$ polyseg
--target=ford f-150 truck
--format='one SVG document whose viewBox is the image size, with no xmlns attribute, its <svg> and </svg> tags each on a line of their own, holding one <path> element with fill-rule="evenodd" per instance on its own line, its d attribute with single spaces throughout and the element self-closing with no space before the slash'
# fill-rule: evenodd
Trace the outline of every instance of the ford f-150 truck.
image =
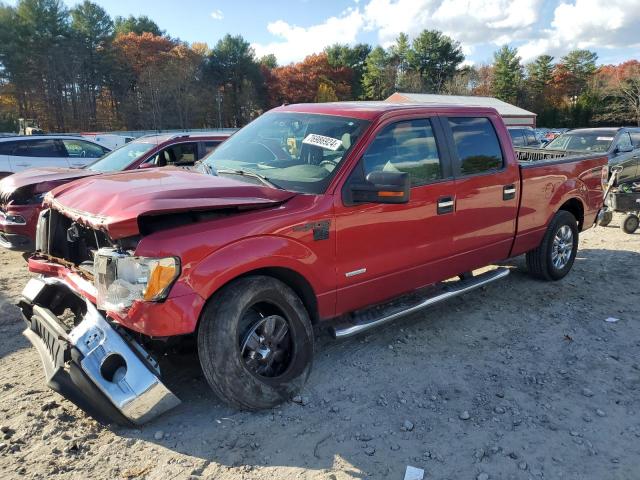
<svg viewBox="0 0 640 480">
<path fill-rule="evenodd" d="M 44 196 L 51 189 L 76 179 L 119 171 L 161 166 L 191 166 L 228 138 L 229 133 L 192 133 L 147 135 L 132 141 L 83 168 L 33 168 L 11 175 L 0 180 L 0 247 L 27 252 L 34 250 L 36 224 Z"/>
<path fill-rule="evenodd" d="M 602 177 L 607 155 L 517 162 L 506 127 L 495 110 L 486 108 L 350 102 L 292 105 L 276 108 L 250 123 L 203 160 L 199 172 L 168 168 L 80 179 L 51 191 L 45 199 L 36 234 L 37 251 L 29 260 L 30 271 L 41 274 L 26 285 L 20 305 L 27 324 L 25 332 L 43 359 L 49 384 L 95 415 L 114 420 L 141 423 L 177 404 L 180 400 L 161 382 L 158 365 L 150 353 L 158 343 L 193 336 L 202 369 L 214 393 L 239 409 L 262 409 L 287 400 L 302 388 L 310 372 L 314 348 L 313 325 L 330 320 L 336 338 L 352 335 L 507 276 L 509 269 L 484 267 L 525 253 L 530 274 L 544 280 L 560 280 L 572 269 L 580 231 L 593 225 L 603 200 Z"/>
</svg>

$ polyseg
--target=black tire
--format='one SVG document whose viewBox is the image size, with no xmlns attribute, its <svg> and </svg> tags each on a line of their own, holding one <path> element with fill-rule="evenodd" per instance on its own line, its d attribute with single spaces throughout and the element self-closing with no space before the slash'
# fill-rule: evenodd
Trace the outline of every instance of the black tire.
<svg viewBox="0 0 640 480">
<path fill-rule="evenodd" d="M 554 281 L 559 280 L 568 274 L 572 267 L 577 253 L 579 234 L 576 218 L 569 212 L 561 210 L 553 217 L 540 245 L 535 249 L 526 253 L 526 260 L 528 269 L 530 274 L 535 277 L 547 281 Z M 562 227 L 568 227 L 571 232 L 571 237 L 570 241 L 571 251 L 563 250 L 563 252 L 568 253 L 568 258 L 558 266 L 554 262 L 554 241 L 556 237 L 561 231 L 566 232 Z M 570 242 L 567 240 L 567 248 Z"/>
<path fill-rule="evenodd" d="M 604 227 L 608 226 L 611 222 L 613 218 L 613 212 L 611 211 L 604 211 L 598 223 L 598 225 Z"/>
<path fill-rule="evenodd" d="M 623 231 L 628 234 L 632 234 L 639 228 L 640 220 L 638 216 L 634 214 L 628 214 L 625 218 L 621 226 Z"/>
<path fill-rule="evenodd" d="M 288 400 L 302 389 L 311 371 L 314 345 L 313 331 L 309 316 L 301 300 L 290 287 L 275 278 L 266 276 L 248 276 L 231 282 L 211 298 L 202 314 L 197 336 L 198 353 L 203 373 L 214 393 L 232 407 L 244 410 L 256 410 L 270 408 Z M 283 341 L 275 340 L 277 333 L 281 331 L 283 322 L 288 326 Z M 266 334 L 267 322 L 274 317 L 279 324 Z M 259 349 L 250 348 L 251 338 L 259 339 Z M 269 345 L 261 343 L 269 336 Z M 260 357 L 266 351 L 266 356 Z"/>
</svg>

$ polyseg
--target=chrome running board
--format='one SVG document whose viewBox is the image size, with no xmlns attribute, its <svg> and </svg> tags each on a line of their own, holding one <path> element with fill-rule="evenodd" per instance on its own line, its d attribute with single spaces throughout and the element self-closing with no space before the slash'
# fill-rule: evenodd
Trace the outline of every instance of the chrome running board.
<svg viewBox="0 0 640 480">
<path fill-rule="evenodd" d="M 351 319 L 346 323 L 331 327 L 334 338 L 342 338 L 349 337 L 428 307 L 478 288 L 505 277 L 510 273 L 509 269 L 502 267 L 493 270 L 469 277 L 465 275 L 461 280 L 439 284 L 439 293 L 426 297 L 421 297 L 404 300 L 400 299 L 392 302 L 387 306 L 375 307 L 353 314 Z"/>
</svg>

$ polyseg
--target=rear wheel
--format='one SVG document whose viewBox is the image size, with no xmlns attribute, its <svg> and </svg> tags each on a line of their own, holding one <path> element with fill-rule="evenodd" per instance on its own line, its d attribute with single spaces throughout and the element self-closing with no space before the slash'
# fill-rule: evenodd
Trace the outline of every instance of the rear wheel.
<svg viewBox="0 0 640 480">
<path fill-rule="evenodd" d="M 628 214 L 625 218 L 623 222 L 621 227 L 624 232 L 628 234 L 632 234 L 639 228 L 640 220 L 638 216 L 634 214 Z"/>
<path fill-rule="evenodd" d="M 540 246 L 526 254 L 527 266 L 531 275 L 544 280 L 558 280 L 566 276 L 571 269 L 574 262 L 578 247 L 578 233 L 577 221 L 571 213 L 561 210 L 553 218 L 544 236 Z"/>
<path fill-rule="evenodd" d="M 598 221 L 598 225 L 604 227 L 608 226 L 611 222 L 613 218 L 613 212 L 611 211 L 604 211 L 602 215 Z"/>
<path fill-rule="evenodd" d="M 269 408 L 287 400 L 300 391 L 310 374 L 313 355 L 313 332 L 307 311 L 298 296 L 284 283 L 274 278 L 265 276 L 251 276 L 236 280 L 225 287 L 210 300 L 203 314 L 198 332 L 198 353 L 204 374 L 213 391 L 223 400 L 235 408 L 251 410 Z"/>
</svg>

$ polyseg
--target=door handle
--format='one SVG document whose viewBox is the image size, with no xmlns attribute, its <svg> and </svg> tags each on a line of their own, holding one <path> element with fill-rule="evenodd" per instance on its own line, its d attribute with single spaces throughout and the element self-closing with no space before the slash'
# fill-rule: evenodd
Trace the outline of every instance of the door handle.
<svg viewBox="0 0 640 480">
<path fill-rule="evenodd" d="M 508 200 L 514 199 L 516 194 L 516 189 L 514 184 L 510 184 L 503 187 L 503 200 L 507 201 Z"/>
<path fill-rule="evenodd" d="M 446 196 L 438 198 L 437 207 L 437 214 L 440 215 L 446 214 L 454 212 L 455 208 L 455 201 L 453 196 Z"/>
<path fill-rule="evenodd" d="M 16 164 L 16 166 L 25 167 L 31 166 L 29 164 L 25 163 L 18 163 L 20 164 Z"/>
</svg>

